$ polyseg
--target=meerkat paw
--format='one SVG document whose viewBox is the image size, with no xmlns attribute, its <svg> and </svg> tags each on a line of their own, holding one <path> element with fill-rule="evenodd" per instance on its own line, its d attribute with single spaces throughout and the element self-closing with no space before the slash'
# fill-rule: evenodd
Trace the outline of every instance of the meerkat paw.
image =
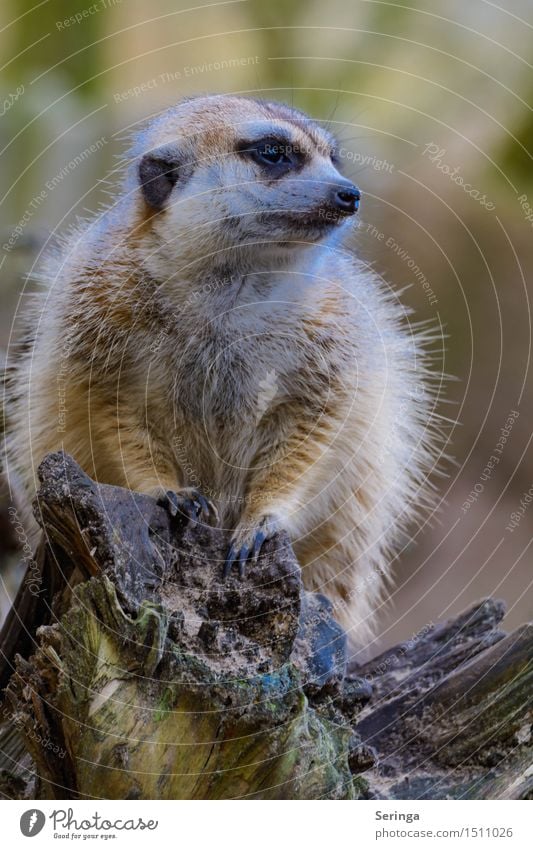
<svg viewBox="0 0 533 849">
<path fill-rule="evenodd" d="M 246 563 L 255 563 L 260 555 L 261 548 L 264 542 L 272 537 L 279 528 L 277 518 L 272 515 L 265 515 L 256 523 L 252 524 L 244 522 L 240 524 L 232 538 L 223 571 L 223 578 L 228 578 L 234 564 L 238 565 L 239 578 L 244 580 Z"/>
<path fill-rule="evenodd" d="M 187 487 L 174 491 L 170 490 L 165 492 L 158 500 L 159 504 L 167 509 L 169 513 L 172 517 L 180 516 L 194 525 L 202 520 L 209 524 L 214 525 L 218 524 L 219 518 L 218 512 L 216 506 L 196 489 L 192 487 Z"/>
</svg>

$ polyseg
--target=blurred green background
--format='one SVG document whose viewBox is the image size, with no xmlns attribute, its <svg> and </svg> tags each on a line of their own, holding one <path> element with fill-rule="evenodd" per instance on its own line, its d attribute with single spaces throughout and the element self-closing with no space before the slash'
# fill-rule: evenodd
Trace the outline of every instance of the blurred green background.
<svg viewBox="0 0 533 849">
<path fill-rule="evenodd" d="M 416 320 L 431 319 L 447 335 L 434 366 L 458 378 L 445 389 L 450 402 L 441 411 L 459 423 L 451 428 L 449 452 L 456 458 L 439 484 L 443 502 L 430 523 L 416 530 L 395 565 L 396 586 L 382 611 L 377 648 L 411 636 L 432 621 L 451 615 L 482 596 L 495 595 L 508 601 L 508 627 L 533 616 L 530 591 L 532 506 L 512 531 L 505 529 L 533 482 L 533 460 L 529 445 L 533 407 L 530 371 L 531 316 L 529 302 L 533 253 L 533 144 L 533 1 L 506 0 L 505 10 L 485 0 L 396 3 L 377 0 L 235 0 L 219 3 L 118 0 L 5 0 L 0 7 L 0 43 L 2 62 L 0 121 L 0 281 L 3 307 L 0 328 L 0 347 L 6 350 L 27 296 L 26 277 L 53 234 L 106 202 L 107 179 L 136 124 L 186 95 L 210 92 L 236 92 L 288 101 L 328 125 L 340 137 L 344 169 L 363 189 L 363 204 L 354 246 L 394 290 L 408 287 L 402 298 L 414 308 Z M 518 412 L 499 461 L 487 477 L 482 475 L 511 411 Z M 462 507 L 477 486 L 468 510 Z"/>
</svg>

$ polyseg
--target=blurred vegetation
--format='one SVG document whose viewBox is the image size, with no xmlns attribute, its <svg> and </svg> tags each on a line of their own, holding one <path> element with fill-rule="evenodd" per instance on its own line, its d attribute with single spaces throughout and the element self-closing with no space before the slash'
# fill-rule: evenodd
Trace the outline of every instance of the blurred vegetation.
<svg viewBox="0 0 533 849">
<path fill-rule="evenodd" d="M 511 538 L 504 530 L 509 515 L 533 481 L 533 462 L 528 447 L 533 409 L 529 369 L 531 268 L 533 257 L 533 235 L 525 204 L 533 205 L 532 136 L 533 0 L 510 0 L 504 9 L 486 0 L 395 3 L 382 0 L 270 0 L 231 0 L 219 3 L 124 0 L 5 0 L 0 9 L 3 109 L 0 131 L 1 246 L 28 212 L 32 213 L 13 249 L 0 251 L 3 304 L 0 343 L 6 349 L 17 304 L 38 254 L 55 232 L 107 199 L 102 178 L 112 169 L 126 136 L 137 123 L 186 95 L 213 91 L 246 93 L 289 101 L 329 125 L 340 138 L 347 172 L 359 182 L 365 196 L 355 246 L 393 288 L 410 287 L 402 297 L 415 309 L 415 319 L 430 319 L 447 332 L 446 350 L 437 366 L 459 378 L 445 390 L 455 405 L 443 410 L 461 423 L 453 430 L 451 450 L 457 461 L 442 489 L 447 501 L 433 527 L 420 535 L 398 563 L 399 589 L 387 613 L 392 630 L 382 638 L 389 643 L 443 613 L 455 613 L 476 597 L 497 591 L 511 603 L 510 626 L 533 613 L 526 591 L 531 570 L 523 550 L 531 537 L 531 514 Z M 466 516 L 460 508 L 480 476 L 511 409 L 521 410 L 501 462 Z M 495 205 L 490 211 L 446 174 L 446 169 L 459 172 L 465 182 Z M 422 270 L 437 298 L 432 304 L 409 266 L 410 258 Z M 101 147 L 72 169 L 68 163 L 100 139 Z M 67 167 L 68 173 L 49 191 L 45 183 Z M 441 152 L 433 161 L 425 150 L 431 143 Z M 390 237 L 404 253 L 386 247 Z M 34 199 L 43 191 L 45 196 L 35 209 Z M 376 167 L 384 159 L 393 167 Z"/>
</svg>

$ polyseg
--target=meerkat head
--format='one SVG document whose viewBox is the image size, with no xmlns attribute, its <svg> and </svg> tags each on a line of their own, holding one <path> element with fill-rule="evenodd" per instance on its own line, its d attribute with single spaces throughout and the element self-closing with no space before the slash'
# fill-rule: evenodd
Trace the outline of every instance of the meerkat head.
<svg viewBox="0 0 533 849">
<path fill-rule="evenodd" d="M 223 254 L 233 250 L 244 254 L 252 248 L 254 254 L 284 252 L 318 241 L 331 231 L 347 223 L 359 208 L 360 190 L 339 173 L 335 139 L 307 117 L 283 104 L 229 96 L 208 96 L 185 101 L 159 117 L 138 140 L 135 158 L 138 196 L 148 218 L 152 235 L 158 242 L 156 263 L 217 256 L 224 262 Z"/>
</svg>

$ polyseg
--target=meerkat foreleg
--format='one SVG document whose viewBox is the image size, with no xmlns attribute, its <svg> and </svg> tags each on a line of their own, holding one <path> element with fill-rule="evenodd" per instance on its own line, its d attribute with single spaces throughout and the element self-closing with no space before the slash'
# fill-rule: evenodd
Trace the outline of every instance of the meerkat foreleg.
<svg viewBox="0 0 533 849">
<path fill-rule="evenodd" d="M 300 423 L 287 438 L 279 444 L 273 459 L 271 450 L 264 465 L 262 455 L 257 456 L 254 463 L 256 470 L 252 475 L 248 489 L 246 506 L 232 537 L 224 568 L 224 578 L 229 575 L 234 564 L 238 564 L 239 576 L 244 578 L 246 562 L 257 562 L 263 543 L 286 524 L 290 513 L 301 506 L 310 485 L 314 467 L 323 450 L 327 446 L 334 422 L 326 421 L 320 427 Z"/>
<path fill-rule="evenodd" d="M 123 408 L 121 412 L 120 427 L 107 433 L 95 434 L 95 446 L 100 457 L 119 457 L 122 462 L 113 471 L 108 463 L 101 471 L 101 481 L 124 486 L 135 491 L 146 493 L 156 499 L 174 517 L 179 515 L 188 522 L 196 523 L 202 521 L 212 524 L 218 524 L 218 512 L 214 504 L 195 488 L 185 484 L 185 476 L 166 447 L 151 437 L 147 430 L 142 427 L 128 410 Z"/>
</svg>

